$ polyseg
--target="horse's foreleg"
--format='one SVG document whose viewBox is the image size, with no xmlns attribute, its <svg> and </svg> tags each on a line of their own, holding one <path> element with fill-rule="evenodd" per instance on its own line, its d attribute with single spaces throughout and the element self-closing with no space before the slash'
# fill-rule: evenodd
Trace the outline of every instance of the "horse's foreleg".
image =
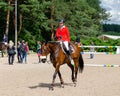
<svg viewBox="0 0 120 96">
<path fill-rule="evenodd" d="M 55 81 L 57 74 L 58 72 L 59 74 L 59 67 L 60 67 L 59 63 L 53 64 L 54 68 L 55 66 L 55 71 L 53 75 L 53 78 L 52 83 L 50 89 L 52 89 L 53 91 L 54 87 L 53 89 Z"/>
<path fill-rule="evenodd" d="M 54 88 L 55 79 L 57 75 L 57 71 L 55 71 L 53 75 L 53 78 L 52 83 L 50 87 L 50 90 L 54 90 L 53 86 Z"/>
<path fill-rule="evenodd" d="M 58 75 L 61 83 L 61 87 L 64 88 L 64 82 L 62 77 L 60 71 L 58 71 Z"/>
</svg>

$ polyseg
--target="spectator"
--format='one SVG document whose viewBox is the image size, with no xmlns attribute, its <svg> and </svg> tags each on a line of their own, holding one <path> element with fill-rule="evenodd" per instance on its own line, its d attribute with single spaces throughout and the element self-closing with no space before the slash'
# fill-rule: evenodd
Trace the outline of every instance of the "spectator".
<svg viewBox="0 0 120 96">
<path fill-rule="evenodd" d="M 95 52 L 94 48 L 94 44 L 95 43 L 91 42 L 90 55 L 90 59 L 93 59 L 94 57 L 94 50 Z"/>
<path fill-rule="evenodd" d="M 14 59 L 14 55 L 16 54 L 15 49 L 14 42 L 13 44 L 12 40 L 10 40 L 8 46 L 7 51 L 8 49 L 8 59 L 9 65 L 13 65 Z"/>
<path fill-rule="evenodd" d="M 39 59 L 38 63 L 41 63 L 40 57 L 41 53 L 41 42 L 39 41 L 37 41 L 37 51 L 38 59 Z"/>
<path fill-rule="evenodd" d="M 26 55 L 25 42 L 23 39 L 20 47 L 20 48 L 22 60 L 22 64 L 24 61 L 25 55 Z"/>
<path fill-rule="evenodd" d="M 25 42 L 25 54 L 24 58 L 23 58 L 26 64 L 27 64 L 27 58 L 29 51 L 29 49 L 28 42 Z"/>
<path fill-rule="evenodd" d="M 20 48 L 21 44 L 20 41 L 18 41 L 17 52 L 18 63 L 22 63 L 22 58 L 21 55 L 22 57 Z"/>
<path fill-rule="evenodd" d="M 6 46 L 8 43 L 8 38 L 6 34 L 5 33 L 2 41 Z"/>
<path fill-rule="evenodd" d="M 80 43 L 80 35 L 77 35 L 76 38 L 75 42 L 78 43 Z"/>
<path fill-rule="evenodd" d="M 82 43 L 80 41 L 80 36 L 79 33 L 76 37 L 75 44 L 80 47 L 81 45 L 82 47 Z"/>
</svg>

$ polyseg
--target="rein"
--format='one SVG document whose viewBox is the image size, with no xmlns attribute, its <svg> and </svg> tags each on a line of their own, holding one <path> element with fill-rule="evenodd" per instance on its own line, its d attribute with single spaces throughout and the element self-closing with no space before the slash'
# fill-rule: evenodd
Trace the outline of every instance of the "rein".
<svg viewBox="0 0 120 96">
<path fill-rule="evenodd" d="M 63 45 L 63 41 L 48 41 L 54 43 L 59 43 L 61 48 L 62 48 L 63 53 L 66 54 L 66 52 L 64 50 Z"/>
<path fill-rule="evenodd" d="M 52 44 L 57 43 L 53 46 L 57 48 L 53 49 L 55 50 L 49 53 L 51 54 L 49 60 L 48 60 L 47 56 L 40 56 L 41 59 L 46 59 L 46 61 L 49 65 L 52 61 L 52 59 L 55 60 L 52 58 L 57 58 L 59 53 L 60 47 L 61 49 L 65 55 L 66 53 L 63 47 L 63 42 L 61 41 L 50 41 L 48 42 Z M 53 50 L 52 46 L 50 49 Z"/>
</svg>

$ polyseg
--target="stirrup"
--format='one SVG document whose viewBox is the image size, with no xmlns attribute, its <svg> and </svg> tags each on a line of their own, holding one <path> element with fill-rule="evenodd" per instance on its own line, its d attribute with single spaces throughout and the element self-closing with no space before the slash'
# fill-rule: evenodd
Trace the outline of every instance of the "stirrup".
<svg viewBox="0 0 120 96">
<path fill-rule="evenodd" d="M 72 59 L 70 55 L 67 57 L 71 60 Z"/>
</svg>

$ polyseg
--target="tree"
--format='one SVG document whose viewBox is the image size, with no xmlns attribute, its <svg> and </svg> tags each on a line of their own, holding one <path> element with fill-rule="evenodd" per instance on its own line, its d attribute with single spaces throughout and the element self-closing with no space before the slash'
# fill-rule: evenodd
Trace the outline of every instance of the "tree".
<svg viewBox="0 0 120 96">
<path fill-rule="evenodd" d="M 7 12 L 6 25 L 6 31 L 5 32 L 8 37 L 9 25 L 10 13 L 10 6 L 11 0 L 8 0 L 8 8 Z"/>
<path fill-rule="evenodd" d="M 18 40 L 22 40 L 23 39 L 29 42 L 30 42 L 30 47 L 31 49 L 35 49 L 35 45 L 37 40 L 43 41 L 44 40 L 49 40 L 53 39 L 55 31 L 58 26 L 58 20 L 60 19 L 64 19 L 65 21 L 66 26 L 70 27 L 69 28 L 72 40 L 74 40 L 74 37 L 79 34 L 82 36 L 80 37 L 87 37 L 88 35 L 92 37 L 98 36 L 100 33 L 102 29 L 101 24 L 103 23 L 101 22 L 103 19 L 107 19 L 107 15 L 108 16 L 105 12 L 106 11 L 102 9 L 99 4 L 100 4 L 99 0 L 18 0 L 18 16 L 17 14 L 18 18 Z M 5 29 L 7 30 L 6 19 L 5 17 L 7 16 L 9 11 L 8 8 L 8 1 L 6 0 L 1 0 L 0 9 L 1 14 L 0 17 L 0 21 L 2 21 L 0 24 L 0 32 L 4 32 L 2 34 L 6 32 Z M 14 2 L 16 0 L 12 0 L 10 5 L 10 10 L 9 29 L 8 31 L 9 35 L 9 39 L 15 40 L 14 39 L 14 34 L 13 34 L 15 30 L 15 22 L 14 24 L 15 19 Z"/>
</svg>

